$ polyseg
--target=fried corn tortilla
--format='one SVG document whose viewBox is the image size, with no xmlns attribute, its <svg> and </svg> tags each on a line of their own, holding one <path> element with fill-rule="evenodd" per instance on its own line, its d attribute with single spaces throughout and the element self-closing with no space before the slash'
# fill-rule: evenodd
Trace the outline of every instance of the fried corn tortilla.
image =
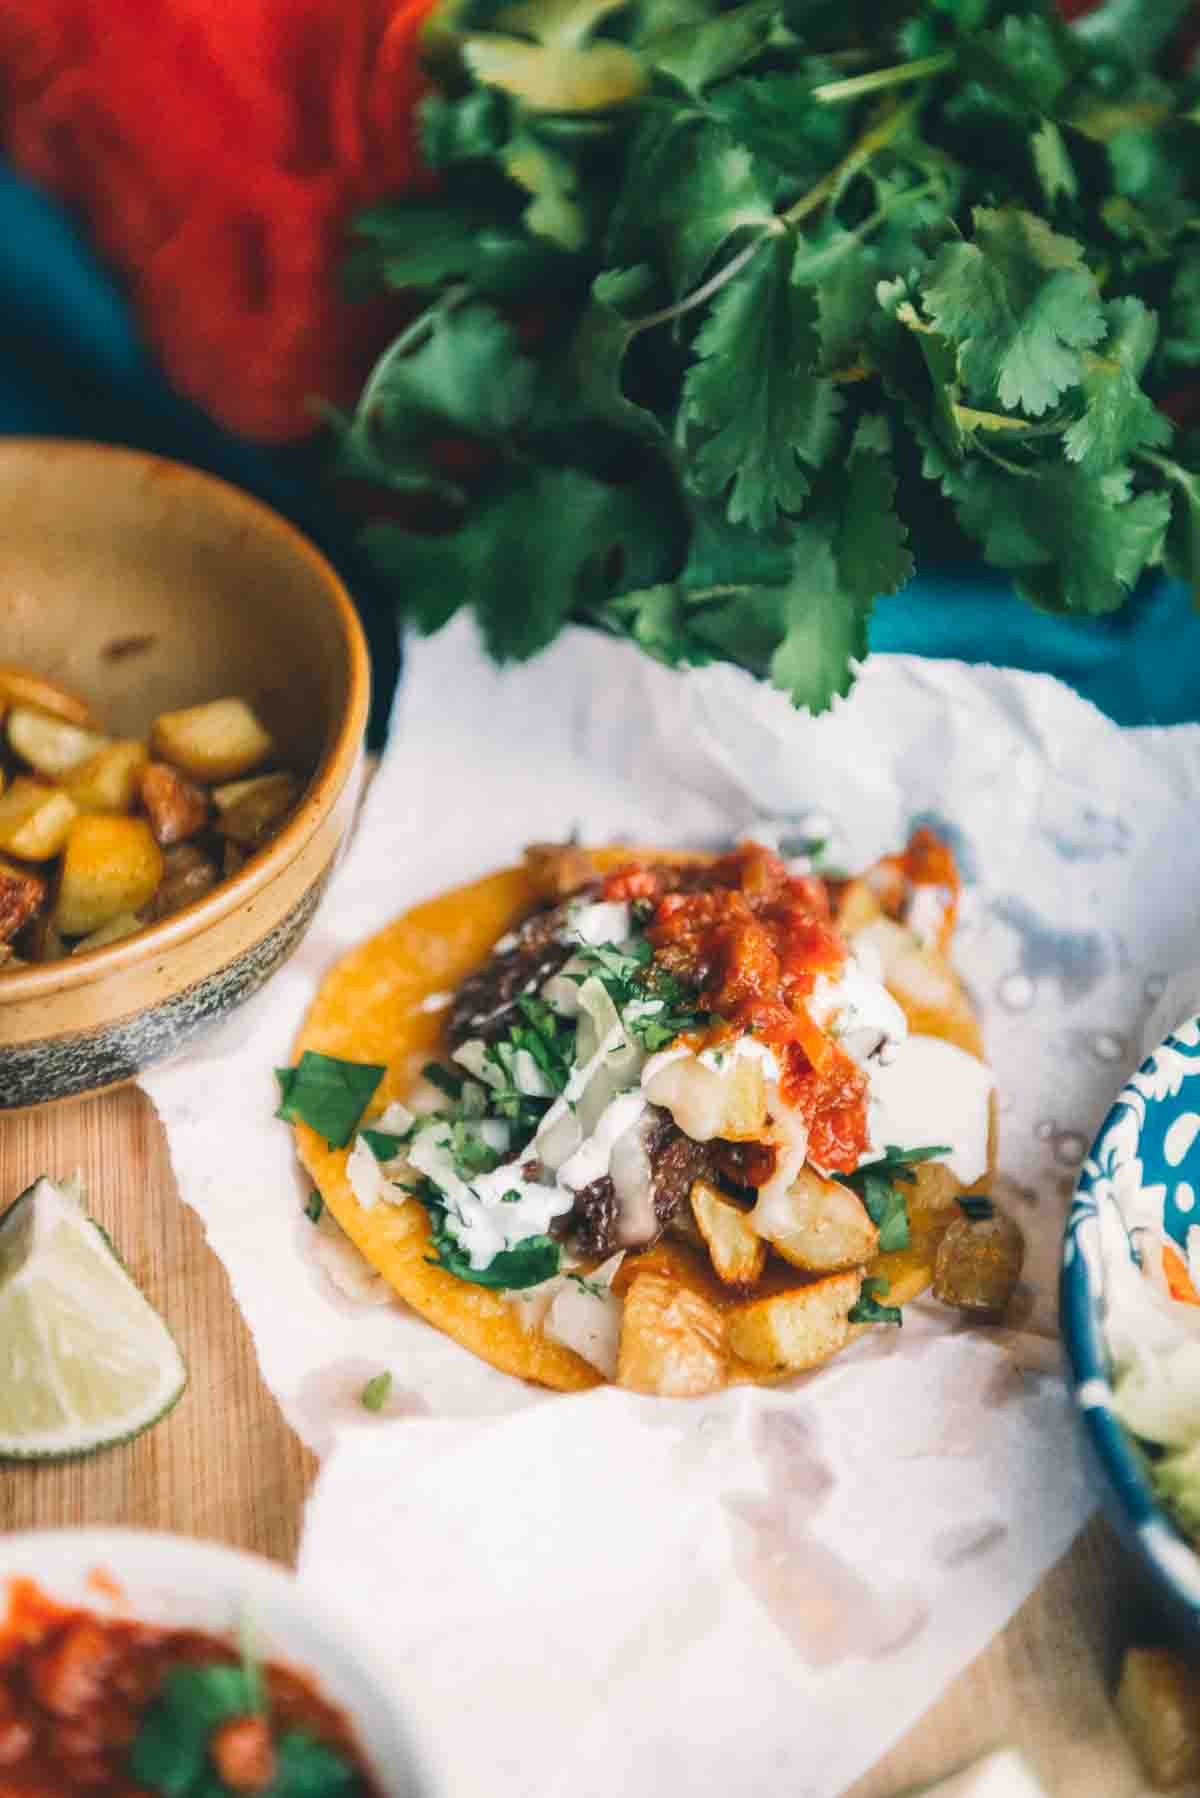
<svg viewBox="0 0 1200 1798">
<path fill-rule="evenodd" d="M 624 1300 L 625 1322 L 617 1381 L 639 1390 L 684 1396 L 742 1382 L 770 1383 L 825 1360 L 871 1325 L 846 1320 L 846 1312 L 867 1279 L 886 1279 L 888 1304 L 903 1305 L 930 1286 L 938 1242 L 959 1211 L 958 1195 L 985 1189 L 994 1166 L 996 1124 L 992 1102 L 987 1174 L 966 1189 L 940 1161 L 914 1164 L 907 1185 L 910 1243 L 847 1271 L 822 1276 L 802 1271 L 773 1253 L 752 1287 L 726 1284 L 716 1275 L 703 1233 L 693 1225 L 626 1254 L 611 1289 Z M 405 1102 L 428 1062 L 446 1054 L 447 1003 L 463 981 L 487 962 L 497 944 L 548 900 L 546 873 L 535 852 L 526 867 L 505 869 L 416 906 L 343 958 L 326 977 L 295 1044 L 295 1061 L 307 1051 L 387 1068 L 362 1123 L 367 1126 L 394 1101 Z M 298 1154 L 332 1215 L 371 1265 L 414 1311 L 503 1372 L 558 1390 L 582 1390 L 605 1382 L 594 1365 L 524 1320 L 522 1310 L 500 1291 L 469 1283 L 433 1263 L 431 1221 L 421 1202 L 360 1204 L 347 1173 L 350 1148 L 331 1147 L 306 1123 L 295 1124 Z M 913 1030 L 949 1042 L 982 1059 L 980 1030 L 965 989 L 940 948 L 917 948 L 907 939 L 892 956 L 897 978 L 887 983 Z M 704 862 L 709 858 L 624 849 L 581 852 L 600 875 L 644 856 L 663 863 Z M 859 926 L 879 921 L 881 910 L 854 880 L 840 892 L 839 911 Z M 585 1277 L 599 1256 L 575 1264 Z"/>
</svg>

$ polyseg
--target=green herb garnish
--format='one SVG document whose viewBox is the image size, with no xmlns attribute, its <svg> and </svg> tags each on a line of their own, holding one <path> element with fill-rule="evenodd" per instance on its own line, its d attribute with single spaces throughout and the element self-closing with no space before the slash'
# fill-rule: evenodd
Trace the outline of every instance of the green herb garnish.
<svg viewBox="0 0 1200 1798">
<path fill-rule="evenodd" d="M 852 1323 L 870 1323 L 902 1325 L 901 1307 L 880 1304 L 877 1297 L 880 1292 L 886 1294 L 889 1289 L 888 1279 L 881 1277 L 868 1277 L 864 1282 L 859 1298 L 848 1314 L 848 1321 Z"/>
<path fill-rule="evenodd" d="M 365 1127 L 360 1133 L 377 1161 L 386 1162 L 396 1157 L 412 1133 L 402 1136 Z"/>
<path fill-rule="evenodd" d="M 459 1100 L 465 1077 L 436 1062 L 432 1061 L 425 1064 L 422 1069 L 422 1077 L 454 1102 Z"/>
<path fill-rule="evenodd" d="M 559 1271 L 561 1252 L 558 1242 L 548 1236 L 534 1236 L 510 1249 L 500 1251 L 484 1269 L 473 1269 L 467 1254 L 446 1224 L 446 1208 L 436 1187 L 431 1181 L 424 1181 L 418 1195 L 430 1216 L 432 1245 L 436 1253 L 428 1261 L 468 1283 L 499 1290 L 518 1290 L 539 1284 Z"/>
<path fill-rule="evenodd" d="M 428 33 L 441 86 L 421 106 L 421 144 L 439 191 L 387 201 L 359 214 L 347 278 L 351 291 L 422 290 L 427 304 L 379 362 L 339 439 L 341 469 L 440 510 L 436 535 L 373 522 L 362 541 L 421 629 L 437 630 L 459 604 L 472 604 L 496 659 L 531 657 L 573 619 L 625 637 L 668 664 L 731 660 L 818 710 L 849 689 L 875 601 L 904 587 L 917 559 L 962 559 L 963 541 L 1039 608 L 1103 616 L 1121 607 L 1144 571 L 1163 565 L 1200 591 L 1200 440 L 1173 427 L 1163 405 L 1200 370 L 1200 149 L 1196 84 L 1169 51 L 1182 0 L 1147 9 L 1110 0 L 1071 27 L 1047 0 L 901 0 L 884 8 L 721 0 L 532 0 L 515 14 L 502 0 L 461 0 Z M 475 472 L 448 473 L 446 440 L 476 445 Z"/>
<path fill-rule="evenodd" d="M 297 1065 L 274 1070 L 281 1089 L 281 1103 L 275 1115 L 290 1122 L 303 1122 L 315 1130 L 332 1147 L 343 1147 L 350 1141 L 386 1068 L 305 1051 Z"/>
<path fill-rule="evenodd" d="M 856 1193 L 879 1231 L 878 1248 L 881 1253 L 909 1247 L 910 1233 L 906 1196 L 899 1183 L 913 1183 L 915 1165 L 950 1153 L 948 1146 L 942 1145 L 906 1150 L 893 1145 L 886 1148 L 884 1156 L 850 1173 L 833 1176 Z"/>
<path fill-rule="evenodd" d="M 963 1194 L 958 1197 L 959 1207 L 968 1220 L 974 1222 L 987 1220 L 995 1215 L 995 1204 L 990 1197 L 980 1194 Z"/>
<path fill-rule="evenodd" d="M 324 1210 L 324 1201 L 318 1189 L 312 1189 L 309 1194 L 304 1205 L 304 1212 L 309 1221 L 315 1225 L 319 1222 Z"/>
<path fill-rule="evenodd" d="M 393 1384 L 393 1374 L 386 1370 L 367 1380 L 360 1394 L 360 1402 L 363 1408 L 373 1413 L 378 1413 L 384 1406 Z"/>
<path fill-rule="evenodd" d="M 167 1798 L 238 1798 L 217 1775 L 208 1749 L 212 1736 L 220 1724 L 261 1710 L 260 1679 L 241 1665 L 177 1666 L 169 1674 L 159 1695 L 144 1714 L 129 1752 L 128 1772 L 138 1785 Z M 275 1741 L 276 1770 L 268 1798 L 351 1798 L 362 1789 L 360 1775 L 340 1754 L 299 1730 L 286 1730 Z"/>
</svg>

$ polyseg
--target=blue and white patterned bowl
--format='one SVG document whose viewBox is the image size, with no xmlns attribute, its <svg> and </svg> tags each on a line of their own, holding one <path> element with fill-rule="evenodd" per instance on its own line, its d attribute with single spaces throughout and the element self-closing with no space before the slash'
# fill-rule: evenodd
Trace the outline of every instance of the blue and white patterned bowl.
<svg viewBox="0 0 1200 1798">
<path fill-rule="evenodd" d="M 1187 1232 L 1200 1221 L 1200 1018 L 1192 1018 L 1166 1037 L 1129 1079 L 1108 1113 L 1080 1175 L 1066 1231 L 1060 1285 L 1061 1325 L 1083 1433 L 1102 1474 L 1105 1508 L 1150 1573 L 1168 1618 L 1200 1644 L 1200 1557 L 1160 1504 L 1151 1482 L 1146 1454 L 1114 1412 L 1111 1377 L 1115 1353 L 1123 1357 L 1133 1343 L 1148 1347 L 1155 1317 L 1144 1301 L 1143 1259 L 1172 1242 L 1187 1260 Z"/>
</svg>

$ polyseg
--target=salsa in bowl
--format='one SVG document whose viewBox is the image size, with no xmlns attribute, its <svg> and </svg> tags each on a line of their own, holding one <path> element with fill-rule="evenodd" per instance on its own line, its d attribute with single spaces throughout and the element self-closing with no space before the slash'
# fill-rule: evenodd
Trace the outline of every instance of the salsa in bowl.
<svg viewBox="0 0 1200 1798">
<path fill-rule="evenodd" d="M 431 1793 L 388 1689 L 389 1681 L 371 1665 L 369 1648 L 349 1637 L 284 1568 L 218 1545 L 145 1532 L 78 1530 L 14 1535 L 0 1543 L 0 1788 L 7 1798 L 258 1798 L 430 1798 Z"/>
</svg>

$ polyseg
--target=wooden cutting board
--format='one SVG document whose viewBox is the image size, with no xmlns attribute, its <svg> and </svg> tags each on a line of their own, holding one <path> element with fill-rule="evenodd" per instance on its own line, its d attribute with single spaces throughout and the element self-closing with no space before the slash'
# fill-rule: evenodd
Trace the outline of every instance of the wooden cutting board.
<svg viewBox="0 0 1200 1798">
<path fill-rule="evenodd" d="M 293 1435 L 259 1376 L 249 1335 L 234 1304 L 225 1273 L 206 1245 L 198 1220 L 179 1200 L 163 1135 L 150 1103 L 129 1087 L 100 1099 L 0 1121 L 0 1207 L 44 1172 L 60 1177 L 82 1170 L 93 1215 L 110 1231 L 134 1277 L 172 1326 L 190 1367 L 190 1387 L 171 1416 L 133 1444 L 81 1461 L 53 1466 L 0 1465 L 0 1530 L 84 1524 L 130 1524 L 216 1538 L 284 1560 L 295 1558 L 305 1499 L 317 1462 Z M 1106 1527 L 1094 1522 L 1005 1629 L 874 1769 L 855 1784 L 847 1798 L 888 1798 L 914 1784 L 936 1778 L 992 1746 L 1010 1742 L 1023 1748 L 1054 1798 L 1130 1798 L 1144 1787 L 1115 1719 L 1110 1699 L 1124 1644 L 1143 1635 L 1145 1594 L 1135 1570 Z"/>
</svg>

